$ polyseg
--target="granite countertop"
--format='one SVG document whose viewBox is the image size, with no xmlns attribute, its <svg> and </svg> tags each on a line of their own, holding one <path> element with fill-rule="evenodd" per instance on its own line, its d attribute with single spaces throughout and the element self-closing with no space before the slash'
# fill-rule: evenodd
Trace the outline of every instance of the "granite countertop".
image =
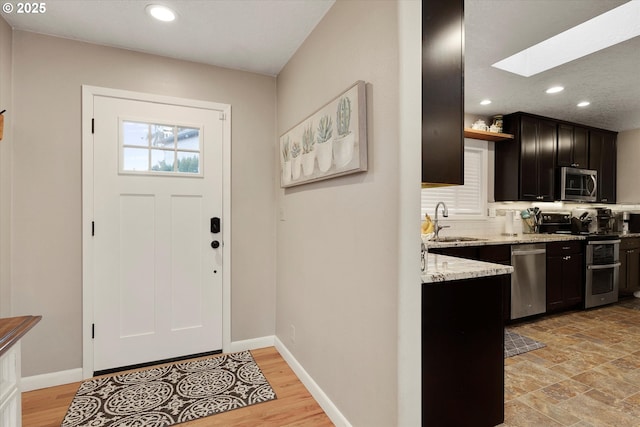
<svg viewBox="0 0 640 427">
<path fill-rule="evenodd" d="M 17 342 L 34 326 L 41 320 L 42 316 L 25 316 L 6 318 L 0 318 L 0 356 L 4 354 L 7 351 Z"/>
<path fill-rule="evenodd" d="M 512 236 L 501 235 L 477 237 L 479 240 L 449 242 L 425 241 L 425 244 L 430 248 L 443 248 L 454 247 L 475 246 L 513 244 L 542 243 L 573 240 L 586 240 L 587 236 L 582 235 L 560 234 L 524 234 Z M 624 234 L 620 234 L 620 238 L 629 238 L 640 237 L 640 233 L 628 233 Z M 447 237 L 445 233 L 440 237 Z"/>
<path fill-rule="evenodd" d="M 509 274 L 513 273 L 513 267 L 504 265 L 472 260 L 430 253 L 426 255 L 426 269 L 421 274 L 423 284 L 476 278 L 490 276 Z"/>
<path fill-rule="evenodd" d="M 449 242 L 427 241 L 424 243 L 430 248 L 442 248 L 453 247 L 476 246 L 492 245 L 513 244 L 540 243 L 573 240 L 585 240 L 586 236 L 565 234 L 524 234 L 511 236 L 502 235 L 478 237 L 479 240 Z M 445 234 L 440 237 L 447 237 Z"/>
<path fill-rule="evenodd" d="M 426 254 L 426 269 L 421 274 L 423 284 L 467 279 L 498 275 L 509 274 L 513 273 L 513 267 L 505 265 L 491 263 L 431 253 Z M 501 235 L 482 237 L 478 237 L 479 240 L 445 242 L 425 241 L 427 248 L 471 247 L 476 246 L 512 244 L 542 243 L 577 240 L 585 240 L 587 236 L 564 234 L 521 234 L 523 235 L 509 236 Z M 621 238 L 640 237 L 640 233 L 619 234 Z"/>
</svg>

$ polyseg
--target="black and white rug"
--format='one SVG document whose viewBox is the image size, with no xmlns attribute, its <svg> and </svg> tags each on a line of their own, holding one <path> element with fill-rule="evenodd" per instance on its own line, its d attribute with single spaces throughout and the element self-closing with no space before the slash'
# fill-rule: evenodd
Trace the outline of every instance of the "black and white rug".
<svg viewBox="0 0 640 427">
<path fill-rule="evenodd" d="M 253 358 L 249 350 L 200 360 L 155 367 L 135 372 L 94 379 L 82 383 L 68 410 L 61 427 L 89 426 L 94 427 L 132 427 L 136 426 L 155 427 L 164 427 L 275 399 L 276 395 Z"/>
<path fill-rule="evenodd" d="M 520 335 L 505 328 L 504 347 L 504 358 L 506 358 L 521 354 L 534 350 L 545 347 L 546 345 L 530 338 Z"/>
</svg>

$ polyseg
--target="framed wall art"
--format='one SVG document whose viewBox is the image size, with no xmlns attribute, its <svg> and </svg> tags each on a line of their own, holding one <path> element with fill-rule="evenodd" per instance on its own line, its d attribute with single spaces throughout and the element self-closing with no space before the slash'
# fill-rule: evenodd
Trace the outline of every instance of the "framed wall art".
<svg viewBox="0 0 640 427">
<path fill-rule="evenodd" d="M 281 188 L 289 187 L 367 170 L 366 97 L 365 81 L 357 81 L 356 83 L 281 136 L 279 142 L 281 174 Z"/>
</svg>

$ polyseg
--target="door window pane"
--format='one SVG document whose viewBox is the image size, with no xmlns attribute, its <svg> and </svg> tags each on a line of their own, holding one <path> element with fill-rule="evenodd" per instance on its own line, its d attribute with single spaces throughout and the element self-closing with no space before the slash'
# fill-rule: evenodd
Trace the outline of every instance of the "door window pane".
<svg viewBox="0 0 640 427">
<path fill-rule="evenodd" d="M 196 176 L 202 176 L 203 171 L 201 166 L 202 154 L 200 137 L 202 133 L 200 128 L 192 126 L 183 126 L 175 124 L 164 124 L 125 120 L 121 120 L 121 152 L 120 173 L 139 174 L 172 174 Z"/>
<path fill-rule="evenodd" d="M 123 150 L 123 169 L 127 171 L 138 172 L 144 172 L 149 170 L 149 151 L 146 149 L 142 149 L 126 147 Z"/>
</svg>

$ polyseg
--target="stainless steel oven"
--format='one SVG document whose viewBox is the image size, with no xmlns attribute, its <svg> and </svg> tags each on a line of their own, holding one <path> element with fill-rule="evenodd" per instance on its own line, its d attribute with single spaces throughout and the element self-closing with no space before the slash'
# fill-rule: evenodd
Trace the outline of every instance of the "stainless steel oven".
<svg viewBox="0 0 640 427">
<path fill-rule="evenodd" d="M 585 308 L 589 308 L 611 303 L 618 301 L 619 273 L 620 264 L 619 259 L 619 247 L 620 241 L 618 236 L 604 235 L 592 235 L 587 238 L 586 257 L 585 304 Z"/>
</svg>

